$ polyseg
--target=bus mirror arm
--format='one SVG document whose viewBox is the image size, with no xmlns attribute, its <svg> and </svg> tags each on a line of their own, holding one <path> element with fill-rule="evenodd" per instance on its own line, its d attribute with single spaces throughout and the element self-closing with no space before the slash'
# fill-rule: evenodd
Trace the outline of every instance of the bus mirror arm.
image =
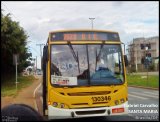
<svg viewBox="0 0 160 122">
<path fill-rule="evenodd" d="M 78 69 L 80 75 L 80 72 L 79 61 L 78 50 L 77 53 L 77 59 L 78 63 L 77 61 L 78 65 Z"/>
<path fill-rule="evenodd" d="M 68 41 L 68 45 L 75 60 L 78 64 L 78 70 L 80 74 L 79 60 L 78 53 L 78 50 L 77 52 L 77 56 L 76 54 L 70 42 L 71 41 Z"/>
<path fill-rule="evenodd" d="M 96 52 L 96 65 L 95 70 L 96 72 L 97 63 L 100 59 L 101 52 L 105 43 L 105 41 L 102 41 L 102 42 L 99 53 L 97 55 L 97 49 Z"/>
<path fill-rule="evenodd" d="M 96 59 L 95 68 L 95 72 L 96 70 L 98 58 L 97 60 L 97 48 L 95 52 Z"/>
</svg>

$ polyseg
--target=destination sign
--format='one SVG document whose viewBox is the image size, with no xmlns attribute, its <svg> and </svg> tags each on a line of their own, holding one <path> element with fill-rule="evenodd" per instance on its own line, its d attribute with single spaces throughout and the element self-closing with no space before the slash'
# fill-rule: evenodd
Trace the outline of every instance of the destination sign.
<svg viewBox="0 0 160 122">
<path fill-rule="evenodd" d="M 118 33 L 108 32 L 87 32 L 89 31 L 85 32 L 86 31 L 82 32 L 63 32 L 51 33 L 51 41 L 83 41 L 87 40 L 85 41 L 94 40 L 101 40 L 108 41 L 106 40 L 113 41 L 120 41 Z"/>
</svg>

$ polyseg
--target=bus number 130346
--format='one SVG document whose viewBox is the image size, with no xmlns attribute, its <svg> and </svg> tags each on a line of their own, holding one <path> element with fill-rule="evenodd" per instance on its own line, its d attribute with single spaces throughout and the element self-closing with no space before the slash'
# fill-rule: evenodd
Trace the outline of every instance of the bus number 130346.
<svg viewBox="0 0 160 122">
<path fill-rule="evenodd" d="M 110 101 L 111 100 L 111 96 L 102 96 L 98 97 L 93 97 L 91 98 L 93 102 L 97 102 Z"/>
</svg>

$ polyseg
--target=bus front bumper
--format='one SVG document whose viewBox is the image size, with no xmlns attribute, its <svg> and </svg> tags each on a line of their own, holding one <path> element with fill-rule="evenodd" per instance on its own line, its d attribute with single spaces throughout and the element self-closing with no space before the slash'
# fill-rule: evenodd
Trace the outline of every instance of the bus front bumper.
<svg viewBox="0 0 160 122">
<path fill-rule="evenodd" d="M 58 108 L 54 107 L 51 105 L 48 106 L 48 119 L 57 119 L 74 118 L 85 117 L 102 116 L 106 116 L 119 115 L 123 115 L 128 114 L 128 101 L 120 105 L 109 107 L 105 107 L 91 108 L 75 109 L 66 109 Z"/>
</svg>

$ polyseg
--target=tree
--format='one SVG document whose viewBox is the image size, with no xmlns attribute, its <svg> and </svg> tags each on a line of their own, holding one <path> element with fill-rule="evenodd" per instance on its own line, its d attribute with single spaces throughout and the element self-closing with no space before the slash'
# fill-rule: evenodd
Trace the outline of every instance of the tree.
<svg viewBox="0 0 160 122">
<path fill-rule="evenodd" d="M 18 71 L 20 72 L 26 67 L 31 64 L 25 59 L 29 59 L 27 58 L 31 57 L 31 54 L 27 52 L 26 43 L 28 37 L 26 33 L 23 28 L 19 25 L 19 22 L 13 21 L 10 16 L 10 14 L 4 15 L 2 14 L 3 10 L 1 10 L 1 60 L 1 69 L 3 72 L 1 72 L 1 77 L 3 73 L 3 75 L 12 74 L 15 72 L 15 68 L 13 64 L 13 54 L 18 53 L 20 61 L 19 59 Z"/>
</svg>

